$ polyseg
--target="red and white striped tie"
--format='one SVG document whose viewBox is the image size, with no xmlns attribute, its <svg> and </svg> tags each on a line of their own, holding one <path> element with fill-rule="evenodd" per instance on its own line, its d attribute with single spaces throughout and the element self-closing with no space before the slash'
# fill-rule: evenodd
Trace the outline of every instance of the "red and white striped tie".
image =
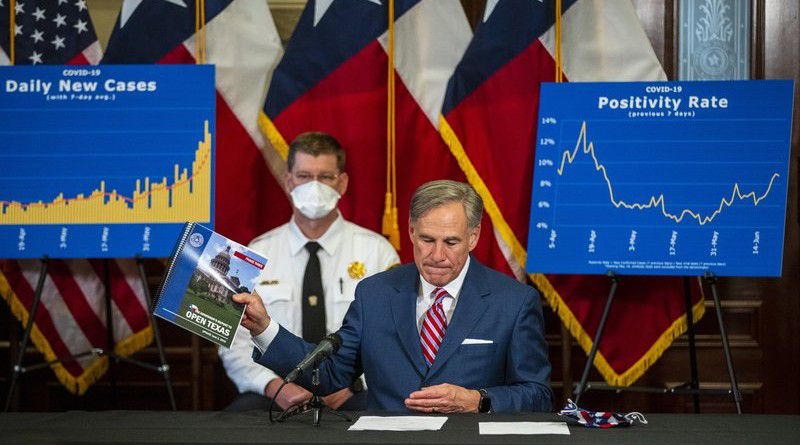
<svg viewBox="0 0 800 445">
<path fill-rule="evenodd" d="M 435 300 L 431 307 L 427 310 L 425 316 L 420 333 L 422 350 L 424 356 L 427 364 L 430 367 L 434 361 L 447 329 L 447 321 L 442 302 L 445 297 L 450 295 L 442 288 L 436 288 L 432 293 Z"/>
</svg>

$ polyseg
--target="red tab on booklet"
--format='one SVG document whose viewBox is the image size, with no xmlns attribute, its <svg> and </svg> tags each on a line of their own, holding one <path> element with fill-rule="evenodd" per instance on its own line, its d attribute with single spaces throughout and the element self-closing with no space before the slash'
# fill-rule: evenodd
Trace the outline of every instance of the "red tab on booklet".
<svg viewBox="0 0 800 445">
<path fill-rule="evenodd" d="M 248 256 L 238 251 L 234 251 L 234 256 L 258 268 L 259 269 L 263 269 L 265 265 L 259 261 L 255 260 Z"/>
</svg>

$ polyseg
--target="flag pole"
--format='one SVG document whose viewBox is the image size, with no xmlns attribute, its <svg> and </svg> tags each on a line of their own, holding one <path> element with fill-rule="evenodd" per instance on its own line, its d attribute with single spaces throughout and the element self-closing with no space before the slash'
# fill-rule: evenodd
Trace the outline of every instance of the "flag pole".
<svg viewBox="0 0 800 445">
<path fill-rule="evenodd" d="M 206 12 L 205 4 L 205 0 L 200 0 L 200 33 L 201 43 L 200 47 L 201 55 L 201 64 L 206 64 L 206 52 L 207 48 L 206 43 L 206 36 L 205 31 L 206 19 L 205 10 Z"/>
<path fill-rule="evenodd" d="M 205 44 L 205 0 L 195 0 L 195 56 L 196 64 L 205 64 L 206 49 Z"/>
<path fill-rule="evenodd" d="M 394 0 L 389 0 L 388 5 L 387 76 L 387 164 L 385 205 L 382 224 L 382 232 L 397 251 L 400 247 L 398 217 L 396 197 L 397 193 L 396 180 L 396 147 L 395 116 L 395 93 L 394 70 L 394 40 L 395 36 L 394 19 Z"/>
<path fill-rule="evenodd" d="M 9 23 L 9 42 L 10 64 L 15 66 L 15 31 L 16 29 L 15 18 L 16 0 L 10 0 L 9 7 L 9 16 L 10 14 Z"/>
<path fill-rule="evenodd" d="M 562 54 L 562 0 L 556 0 L 555 3 L 555 82 L 559 83 L 563 81 L 563 72 L 562 67 L 563 63 Z"/>
</svg>

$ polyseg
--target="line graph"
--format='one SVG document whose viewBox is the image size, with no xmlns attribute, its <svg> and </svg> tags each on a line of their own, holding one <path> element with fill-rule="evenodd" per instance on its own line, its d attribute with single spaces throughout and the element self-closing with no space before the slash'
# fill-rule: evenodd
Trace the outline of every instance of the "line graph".
<svg viewBox="0 0 800 445">
<path fill-rule="evenodd" d="M 730 207 L 735 200 L 744 200 L 752 197 L 754 207 L 758 205 L 770 192 L 776 179 L 781 175 L 773 172 L 766 190 L 762 195 L 758 196 L 754 190 L 742 195 L 739 183 L 735 183 L 729 198 L 721 198 L 718 208 L 709 215 L 703 216 L 699 213 L 690 209 L 684 209 L 677 215 L 667 211 L 665 195 L 651 196 L 647 203 L 628 203 L 621 199 L 615 199 L 612 182 L 605 167 L 596 157 L 593 142 L 588 142 L 586 123 L 583 120 L 577 142 L 573 150 L 567 150 L 563 152 L 561 162 L 557 170 L 559 176 L 563 176 L 565 164 L 571 164 L 580 153 L 590 155 L 596 170 L 601 172 L 606 183 L 611 203 L 617 208 L 622 208 L 634 210 L 643 210 L 659 206 L 663 215 L 677 223 L 681 223 L 686 215 L 696 220 L 701 225 L 711 222 L 722 212 L 725 207 Z"/>
<path fill-rule="evenodd" d="M 549 273 L 608 273 L 652 275 L 701 275 L 708 271 L 717 275 L 754 276 L 775 276 L 781 273 L 790 144 L 792 83 L 788 81 L 753 81 L 745 82 L 661 82 L 546 84 L 542 85 L 535 154 L 526 271 Z M 620 98 L 642 97 L 641 104 L 672 103 L 669 109 L 637 109 L 630 106 L 622 107 Z M 705 103 L 707 107 L 687 105 Z"/>
</svg>

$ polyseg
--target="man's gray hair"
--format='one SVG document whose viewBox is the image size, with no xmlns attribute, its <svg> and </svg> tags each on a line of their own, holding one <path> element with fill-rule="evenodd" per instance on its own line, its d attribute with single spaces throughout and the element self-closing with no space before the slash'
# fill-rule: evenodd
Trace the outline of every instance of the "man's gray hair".
<svg viewBox="0 0 800 445">
<path fill-rule="evenodd" d="M 425 183 L 416 190 L 411 200 L 410 209 L 410 219 L 412 224 L 429 211 L 433 209 L 452 202 L 458 202 L 462 203 L 465 211 L 469 228 L 473 229 L 480 224 L 483 213 L 483 201 L 471 185 L 467 183 L 448 180 L 436 180 Z"/>
</svg>

